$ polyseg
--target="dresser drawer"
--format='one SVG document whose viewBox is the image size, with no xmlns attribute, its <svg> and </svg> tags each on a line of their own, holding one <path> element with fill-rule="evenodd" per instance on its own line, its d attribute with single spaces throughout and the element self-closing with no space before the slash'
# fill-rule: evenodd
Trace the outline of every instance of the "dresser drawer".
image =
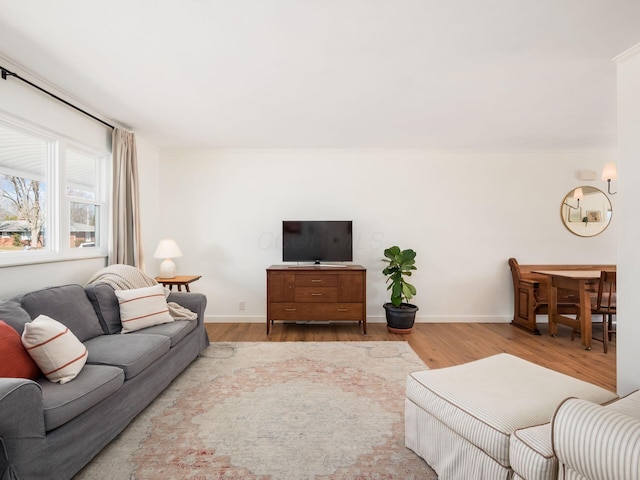
<svg viewBox="0 0 640 480">
<path fill-rule="evenodd" d="M 338 291 L 337 287 L 295 287 L 294 302 L 300 302 L 323 303 L 331 302 L 335 303 L 338 299 Z"/>
<path fill-rule="evenodd" d="M 363 304 L 359 303 L 338 303 L 324 304 L 302 303 L 273 303 L 271 306 L 271 320 L 315 320 L 319 321 L 326 320 L 362 320 L 363 316 Z"/>
<path fill-rule="evenodd" d="M 335 287 L 338 285 L 338 276 L 335 274 L 295 274 L 295 286 L 298 287 L 312 286 Z"/>
</svg>

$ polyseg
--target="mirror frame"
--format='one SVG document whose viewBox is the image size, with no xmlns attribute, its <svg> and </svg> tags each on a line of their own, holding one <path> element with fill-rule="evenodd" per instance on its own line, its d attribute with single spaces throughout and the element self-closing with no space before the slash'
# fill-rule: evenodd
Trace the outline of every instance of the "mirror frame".
<svg viewBox="0 0 640 480">
<path fill-rule="evenodd" d="M 565 227 L 573 234 L 582 237 L 591 237 L 599 235 L 607 229 L 611 222 L 612 216 L 612 206 L 611 201 L 607 195 L 601 190 L 595 187 L 582 185 L 571 190 L 564 198 L 560 206 L 560 213 L 561 219 Z M 584 195 L 580 205 L 573 197 L 575 191 L 581 187 Z M 594 206 L 594 200 L 593 195 L 599 195 L 595 200 L 596 203 L 602 201 L 601 207 L 599 204 Z"/>
</svg>

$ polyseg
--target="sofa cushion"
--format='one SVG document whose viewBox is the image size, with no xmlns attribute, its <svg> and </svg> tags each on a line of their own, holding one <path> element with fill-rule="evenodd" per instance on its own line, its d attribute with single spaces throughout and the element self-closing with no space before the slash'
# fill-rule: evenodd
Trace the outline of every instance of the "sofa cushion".
<svg viewBox="0 0 640 480">
<path fill-rule="evenodd" d="M 120 316 L 120 309 L 118 299 L 115 294 L 114 288 L 106 283 L 89 284 L 85 288 L 87 296 L 91 302 L 104 331 L 107 334 L 113 334 L 118 333 L 122 330 L 122 326 Z"/>
<path fill-rule="evenodd" d="M 34 380 L 38 378 L 41 374 L 40 370 L 25 348 L 17 331 L 11 326 L 0 319 L 0 360 L 0 377 L 11 378 L 24 378 Z"/>
<path fill-rule="evenodd" d="M 567 397 L 574 396 L 601 403 L 617 398 L 614 393 L 588 383 L 548 369 L 508 354 L 500 354 L 462 365 L 412 373 L 408 376 L 406 392 L 407 399 L 426 411 L 505 467 L 509 466 L 509 442 L 511 433 L 518 429 L 549 422 L 557 406 Z"/>
<path fill-rule="evenodd" d="M 105 334 L 83 287 L 79 285 L 65 285 L 36 291 L 25 294 L 21 300 L 22 307 L 28 312 L 32 319 L 40 315 L 46 315 L 56 320 L 69 328 L 78 339 L 82 342 L 91 338 Z"/>
<path fill-rule="evenodd" d="M 164 288 L 160 285 L 153 286 L 136 289 L 122 290 L 115 290 L 116 297 L 118 298 L 120 309 L 120 317 L 122 325 L 122 329 L 121 333 L 127 333 L 151 326 L 175 321 L 169 313 Z"/>
<path fill-rule="evenodd" d="M 39 315 L 36 319 L 26 324 L 21 340 L 24 346 L 29 354 L 49 381 L 64 384 L 74 379 L 82 369 L 87 359 L 87 349 L 73 334 L 68 327 L 45 315 Z"/>
<path fill-rule="evenodd" d="M 637 420 L 640 420 L 640 390 L 633 392 L 628 395 L 606 405 L 605 408 L 628 416 Z"/>
<path fill-rule="evenodd" d="M 512 434 L 510 441 L 510 450 L 509 455 L 511 463 L 511 467 L 518 476 L 530 480 L 555 480 L 557 477 L 558 467 L 558 463 L 557 459 L 554 455 L 551 443 L 551 423 L 544 424 L 517 430 Z"/>
<path fill-rule="evenodd" d="M 136 335 L 105 335 L 88 340 L 85 344 L 89 353 L 87 363 L 91 364 L 116 366 L 124 370 L 126 380 L 133 378 L 169 351 L 171 343 L 169 338 L 161 335 L 138 334 Z"/>
<path fill-rule="evenodd" d="M 41 387 L 46 432 L 64 424 L 87 410 L 119 389 L 124 381 L 124 372 L 120 368 L 108 366 L 92 365 L 86 365 L 74 381 L 63 385 L 51 382 L 42 377 L 37 380 Z"/>
<path fill-rule="evenodd" d="M 24 324 L 31 321 L 31 317 L 27 311 L 23 309 L 19 301 L 14 299 L 9 299 L 7 300 L 0 301 L 0 319 L 12 327 L 21 335 L 24 328 Z"/>
<path fill-rule="evenodd" d="M 179 320 L 170 323 L 149 327 L 131 333 L 134 334 L 153 334 L 165 336 L 171 339 L 171 347 L 172 347 L 182 340 L 187 334 L 196 328 L 198 322 L 192 321 Z"/>
</svg>

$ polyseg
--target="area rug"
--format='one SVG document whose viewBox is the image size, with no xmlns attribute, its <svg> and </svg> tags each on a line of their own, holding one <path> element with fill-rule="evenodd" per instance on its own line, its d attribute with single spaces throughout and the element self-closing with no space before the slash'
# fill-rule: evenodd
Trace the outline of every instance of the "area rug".
<svg viewBox="0 0 640 480">
<path fill-rule="evenodd" d="M 108 446 L 76 476 L 75 480 L 154 479 L 315 479 L 437 479 L 436 475 L 421 458 L 404 446 L 404 398 L 406 377 L 412 371 L 428 369 L 406 342 L 241 342 L 237 343 L 214 343 Z"/>
</svg>

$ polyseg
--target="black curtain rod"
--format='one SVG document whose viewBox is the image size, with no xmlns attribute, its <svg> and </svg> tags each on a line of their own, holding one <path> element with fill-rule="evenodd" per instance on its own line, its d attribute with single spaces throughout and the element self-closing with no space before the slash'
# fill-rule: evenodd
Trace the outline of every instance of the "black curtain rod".
<svg viewBox="0 0 640 480">
<path fill-rule="evenodd" d="M 3 80 L 7 80 L 8 76 L 14 77 L 48 95 L 72 108 L 93 119 L 112 129 L 116 129 L 114 126 L 106 122 L 84 110 L 76 106 L 54 94 L 42 88 L 17 74 L 6 69 L 0 66 L 1 74 Z"/>
</svg>

